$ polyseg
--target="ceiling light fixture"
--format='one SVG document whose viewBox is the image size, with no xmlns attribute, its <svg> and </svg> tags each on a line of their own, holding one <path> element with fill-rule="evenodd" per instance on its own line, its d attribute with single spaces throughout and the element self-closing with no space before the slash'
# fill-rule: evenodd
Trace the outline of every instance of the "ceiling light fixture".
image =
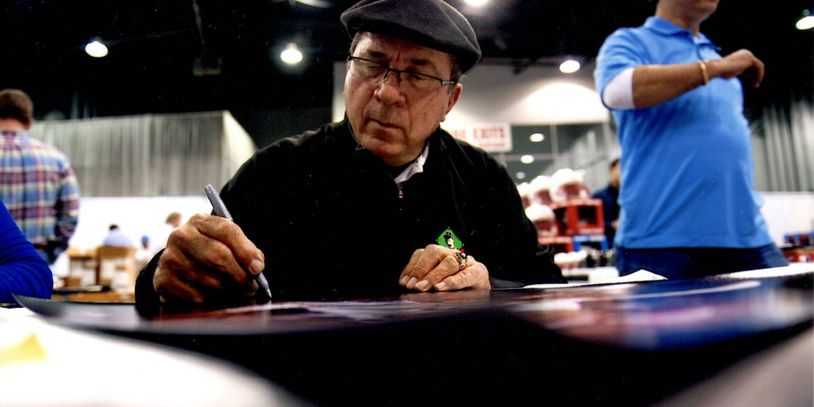
<svg viewBox="0 0 814 407">
<path fill-rule="evenodd" d="M 534 157 L 531 155 L 522 155 L 520 159 L 520 161 L 524 164 L 530 164 L 534 162 Z"/>
<path fill-rule="evenodd" d="M 471 6 L 476 7 L 481 7 L 485 5 L 490 0 L 465 0 L 465 3 Z"/>
<path fill-rule="evenodd" d="M 281 52 L 280 57 L 283 62 L 289 65 L 294 65 L 299 63 L 303 60 L 303 56 L 302 52 L 298 49 L 297 45 L 293 43 L 289 43 L 283 51 Z"/>
<path fill-rule="evenodd" d="M 100 58 L 104 57 L 108 54 L 108 50 L 107 46 L 103 44 L 99 38 L 95 38 L 86 44 L 84 48 L 85 52 L 90 56 L 96 58 Z"/>
<path fill-rule="evenodd" d="M 544 134 L 540 133 L 534 133 L 530 135 L 529 138 L 531 142 L 538 143 L 543 141 L 545 137 Z"/>
<path fill-rule="evenodd" d="M 806 9 L 803 13 L 800 19 L 796 22 L 795 27 L 799 30 L 808 30 L 814 28 L 814 16 L 810 15 L 810 11 Z"/>
<path fill-rule="evenodd" d="M 572 58 L 568 58 L 560 64 L 559 69 L 563 73 L 569 74 L 577 72 L 581 67 L 580 63 L 576 60 Z"/>
</svg>

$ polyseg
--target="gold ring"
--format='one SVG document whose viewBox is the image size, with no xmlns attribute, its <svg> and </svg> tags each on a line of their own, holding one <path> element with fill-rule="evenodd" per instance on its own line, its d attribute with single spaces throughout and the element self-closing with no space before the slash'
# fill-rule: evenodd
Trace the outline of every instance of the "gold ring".
<svg viewBox="0 0 814 407">
<path fill-rule="evenodd" d="M 459 271 L 462 270 L 467 267 L 467 255 L 459 250 L 454 252 L 454 254 L 458 262 L 459 266 Z"/>
</svg>

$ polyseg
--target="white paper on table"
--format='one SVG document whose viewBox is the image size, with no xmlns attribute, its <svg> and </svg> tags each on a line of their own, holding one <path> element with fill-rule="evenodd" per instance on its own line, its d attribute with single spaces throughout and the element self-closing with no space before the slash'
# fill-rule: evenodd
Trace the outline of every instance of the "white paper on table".
<svg viewBox="0 0 814 407">
<path fill-rule="evenodd" d="M 525 286 L 524 288 L 548 289 L 553 288 L 558 288 L 582 286 L 603 284 L 626 283 L 642 282 L 662 280 L 666 280 L 668 278 L 642 269 L 628 275 L 591 283 L 586 282 L 559 284 L 534 284 Z"/>
</svg>

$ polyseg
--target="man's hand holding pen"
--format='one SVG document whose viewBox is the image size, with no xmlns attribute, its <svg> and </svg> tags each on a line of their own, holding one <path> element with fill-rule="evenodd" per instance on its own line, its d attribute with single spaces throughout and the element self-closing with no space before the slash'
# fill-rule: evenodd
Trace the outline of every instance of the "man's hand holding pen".
<svg viewBox="0 0 814 407">
<path fill-rule="evenodd" d="M 265 267 L 265 255 L 249 240 L 240 227 L 231 220 L 231 214 L 212 185 L 205 185 L 204 190 L 213 207 L 214 215 L 197 214 L 169 236 L 166 248 L 160 258 L 153 279 L 153 285 L 164 306 L 183 308 L 194 307 L 221 307 L 243 305 L 252 302 L 259 287 L 263 289 L 270 300 L 271 294 L 267 281 L 262 274 Z M 448 247 L 431 244 L 415 251 L 399 277 L 398 283 L 409 290 L 424 291 L 449 291 L 469 288 L 491 289 L 487 267 L 456 248 L 451 230 L 447 239 L 452 239 Z"/>
<path fill-rule="evenodd" d="M 186 223 L 175 230 L 169 237 L 166 248 L 159 259 L 158 267 L 153 279 L 154 288 L 161 298 L 162 304 L 183 306 L 198 305 L 235 305 L 251 303 L 258 288 L 258 284 L 254 277 L 261 273 L 265 267 L 265 256 L 245 235 L 239 226 L 226 218 L 210 215 L 196 214 Z"/>
</svg>

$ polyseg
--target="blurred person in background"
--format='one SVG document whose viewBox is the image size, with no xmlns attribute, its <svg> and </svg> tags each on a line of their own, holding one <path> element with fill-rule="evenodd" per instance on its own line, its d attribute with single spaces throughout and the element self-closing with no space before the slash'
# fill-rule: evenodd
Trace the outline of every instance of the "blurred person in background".
<svg viewBox="0 0 814 407">
<path fill-rule="evenodd" d="M 169 236 L 181 223 L 181 213 L 173 211 L 167 216 L 164 223 L 157 229 L 149 239 L 150 241 L 150 249 L 153 255 L 157 253 L 165 247 Z"/>
<path fill-rule="evenodd" d="M 121 229 L 117 224 L 111 224 L 109 227 L 109 231 L 103 240 L 102 245 L 107 246 L 130 247 L 134 247 L 130 239 Z"/>
<path fill-rule="evenodd" d="M 595 191 L 591 196 L 602 201 L 603 208 L 604 228 L 607 241 L 608 247 L 613 247 L 617 227 L 620 208 L 618 201 L 620 186 L 620 161 L 618 157 L 609 164 L 609 183 L 605 188 Z"/>
<path fill-rule="evenodd" d="M 139 270 L 145 266 L 150 260 L 154 254 L 150 248 L 150 239 L 148 235 L 143 235 L 140 240 L 140 245 L 135 253 L 136 269 Z"/>
<path fill-rule="evenodd" d="M 611 110 L 618 125 L 621 148 L 621 183 L 626 187 L 620 191 L 621 214 L 616 237 L 616 265 L 622 276 L 643 269 L 670 278 L 682 278 L 782 266 L 789 264 L 773 242 L 760 211 L 761 200 L 753 188 L 753 166 L 748 122 L 743 114 L 743 91 L 738 76 L 743 76 L 751 86 L 759 86 L 764 74 L 764 64 L 748 50 L 742 49 L 721 57 L 716 46 L 700 30 L 700 25 L 717 10 L 717 0 L 658 0 L 655 13 L 640 27 L 619 29 L 608 37 L 600 49 L 594 76 L 603 103 Z"/>
<path fill-rule="evenodd" d="M 75 231 L 78 219 L 79 197 L 79 186 L 68 158 L 59 149 L 31 137 L 29 131 L 33 123 L 33 103 L 25 92 L 15 89 L 0 90 L 0 180 L 0 198 L 6 205 L 10 214 L 26 237 L 49 264 L 53 264 L 59 254 L 68 247 L 68 242 Z"/>
</svg>

